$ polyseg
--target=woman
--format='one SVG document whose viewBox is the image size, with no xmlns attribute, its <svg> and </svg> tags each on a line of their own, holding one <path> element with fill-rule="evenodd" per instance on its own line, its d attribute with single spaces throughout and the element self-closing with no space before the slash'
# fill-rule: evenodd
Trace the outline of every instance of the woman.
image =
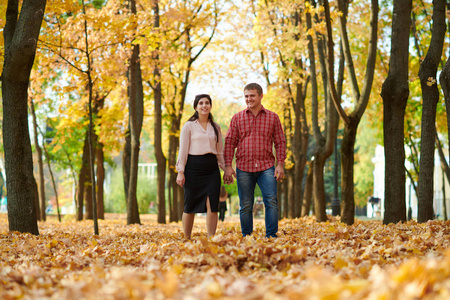
<svg viewBox="0 0 450 300">
<path fill-rule="evenodd" d="M 196 212 L 197 213 L 206 213 L 207 236 L 209 237 L 215 234 L 218 221 L 218 217 L 219 197 L 221 185 L 221 180 L 219 166 L 224 170 L 223 145 L 222 137 L 220 126 L 214 122 L 211 112 L 212 102 L 210 95 L 205 94 L 196 95 L 193 106 L 196 113 L 185 123 L 181 131 L 179 153 L 178 160 L 176 166 L 178 173 L 176 183 L 184 188 L 184 210 L 182 218 L 183 230 L 186 238 L 190 240 Z"/>
</svg>

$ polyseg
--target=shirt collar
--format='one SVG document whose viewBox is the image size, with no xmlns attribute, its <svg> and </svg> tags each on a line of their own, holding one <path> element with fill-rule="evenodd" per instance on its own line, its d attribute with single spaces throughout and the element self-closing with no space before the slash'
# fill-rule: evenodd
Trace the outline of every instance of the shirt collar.
<svg viewBox="0 0 450 300">
<path fill-rule="evenodd" d="M 267 109 L 265 109 L 263 105 L 261 105 L 261 109 L 258 113 L 257 115 L 258 115 L 262 112 L 267 113 Z M 247 113 L 251 113 L 250 109 L 248 108 L 246 108 L 245 111 Z"/>
</svg>

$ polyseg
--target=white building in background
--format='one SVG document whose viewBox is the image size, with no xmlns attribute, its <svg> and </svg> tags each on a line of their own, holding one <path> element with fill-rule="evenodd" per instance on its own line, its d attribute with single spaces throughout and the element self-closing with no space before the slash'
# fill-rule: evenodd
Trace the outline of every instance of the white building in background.
<svg viewBox="0 0 450 300">
<path fill-rule="evenodd" d="M 140 176 L 143 176 L 150 179 L 155 179 L 157 176 L 157 163 L 139 163 L 138 166 L 138 172 Z"/>
<path fill-rule="evenodd" d="M 367 217 L 384 217 L 384 187 L 385 177 L 384 147 L 378 144 L 375 151 L 375 156 L 371 159 L 374 165 L 374 169 L 373 173 L 374 177 L 374 189 L 373 196 L 380 199 L 379 204 L 372 206 L 369 202 L 367 206 Z M 443 219 L 444 213 L 443 203 L 444 199 L 443 185 L 445 185 L 445 199 L 447 206 L 447 216 L 449 216 L 450 206 L 450 186 L 442 170 L 440 158 L 436 149 L 435 158 L 434 183 L 434 211 L 438 218 Z M 412 211 L 412 218 L 417 220 L 418 212 L 418 201 L 412 184 L 407 175 L 406 178 L 405 190 L 406 198 L 406 205 L 407 213 L 410 207 Z M 404 166 L 408 169 L 412 168 L 410 162 L 406 161 Z M 444 149 L 444 156 L 448 153 L 447 149 Z"/>
</svg>

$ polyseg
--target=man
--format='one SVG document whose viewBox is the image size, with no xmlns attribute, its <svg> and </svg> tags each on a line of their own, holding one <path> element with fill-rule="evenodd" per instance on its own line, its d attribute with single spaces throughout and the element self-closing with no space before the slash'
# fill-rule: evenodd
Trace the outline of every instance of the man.
<svg viewBox="0 0 450 300">
<path fill-rule="evenodd" d="M 254 191 L 257 183 L 262 193 L 265 210 L 266 237 L 277 237 L 278 224 L 277 181 L 284 179 L 284 161 L 286 157 L 286 143 L 280 120 L 277 114 L 264 108 L 261 103 L 263 92 L 261 86 L 256 83 L 250 83 L 244 87 L 244 94 L 247 108 L 233 116 L 225 139 L 224 156 L 225 164 L 224 183 L 229 184 L 234 182 L 233 176 L 237 179 L 238 192 L 240 200 L 240 220 L 243 237 L 249 235 L 253 232 L 253 219 Z M 232 161 L 236 147 L 236 173 L 232 167 Z M 275 169 L 275 158 L 272 152 L 273 144 L 275 146 L 277 165 Z"/>
</svg>

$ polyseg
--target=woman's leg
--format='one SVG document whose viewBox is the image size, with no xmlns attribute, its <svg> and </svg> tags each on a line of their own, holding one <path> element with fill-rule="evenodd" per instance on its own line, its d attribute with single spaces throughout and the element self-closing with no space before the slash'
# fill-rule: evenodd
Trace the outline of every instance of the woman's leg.
<svg viewBox="0 0 450 300">
<path fill-rule="evenodd" d="M 207 213 L 206 219 L 207 231 L 207 237 L 213 236 L 215 234 L 217 226 L 218 220 L 218 214 L 217 212 L 213 212 L 211 211 L 211 207 L 209 197 L 206 199 Z"/>
<path fill-rule="evenodd" d="M 194 221 L 195 215 L 196 214 L 190 213 L 184 213 L 183 211 L 182 220 L 184 234 L 186 239 L 191 239 L 191 235 Z"/>
</svg>

